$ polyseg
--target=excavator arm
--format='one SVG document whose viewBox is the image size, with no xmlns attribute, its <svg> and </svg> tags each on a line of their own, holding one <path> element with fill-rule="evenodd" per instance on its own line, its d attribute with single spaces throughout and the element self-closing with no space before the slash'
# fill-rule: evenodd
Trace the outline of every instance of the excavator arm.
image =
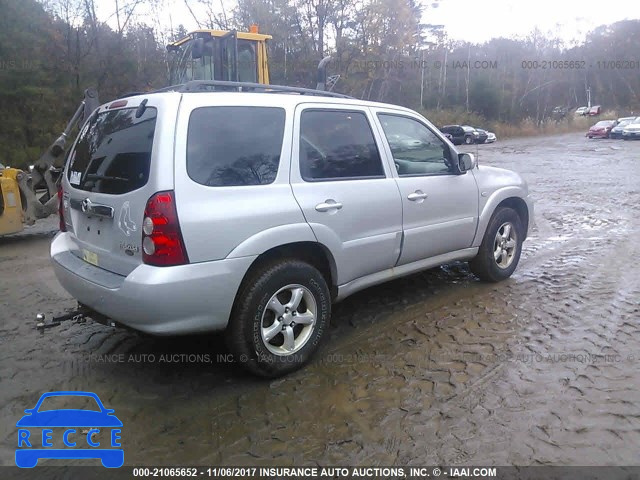
<svg viewBox="0 0 640 480">
<path fill-rule="evenodd" d="M 84 98 L 63 132 L 34 164 L 30 174 L 19 171 L 14 175 L 20 191 L 23 209 L 24 223 L 31 225 L 38 219 L 45 218 L 57 212 L 58 205 L 57 192 L 57 178 L 53 175 L 63 170 L 68 137 L 76 126 L 81 127 L 84 122 L 100 104 L 97 91 L 93 87 L 84 91 Z M 37 190 L 46 187 L 47 192 L 39 199 L 36 193 Z"/>
</svg>

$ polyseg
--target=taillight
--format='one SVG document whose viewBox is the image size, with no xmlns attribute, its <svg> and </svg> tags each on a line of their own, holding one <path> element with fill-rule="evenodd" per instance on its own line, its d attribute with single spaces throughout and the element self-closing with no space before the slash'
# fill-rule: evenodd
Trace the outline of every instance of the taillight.
<svg viewBox="0 0 640 480">
<path fill-rule="evenodd" d="M 144 213 L 142 241 L 144 263 L 157 266 L 169 266 L 182 265 L 189 262 L 179 224 L 173 190 L 155 193 L 148 201 Z"/>
<path fill-rule="evenodd" d="M 66 227 L 66 223 L 64 217 L 64 207 L 63 190 L 61 184 L 58 188 L 57 195 L 59 203 L 58 207 L 59 219 L 59 229 L 62 233 L 67 231 Z"/>
</svg>

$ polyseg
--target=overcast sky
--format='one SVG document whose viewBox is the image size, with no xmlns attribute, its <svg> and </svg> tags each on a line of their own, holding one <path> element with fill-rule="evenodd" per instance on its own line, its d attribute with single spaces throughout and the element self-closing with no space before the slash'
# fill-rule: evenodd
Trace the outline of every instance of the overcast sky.
<svg viewBox="0 0 640 480">
<path fill-rule="evenodd" d="M 584 40 L 585 35 L 599 25 L 613 23 L 620 20 L 640 18 L 640 0 L 603 1 L 599 0 L 441 0 L 439 7 L 426 9 L 423 21 L 428 23 L 444 25 L 446 31 L 451 38 L 474 42 L 482 42 L 498 36 L 510 37 L 526 35 L 536 27 L 544 32 L 553 30 L 564 40 L 568 42 L 574 39 Z M 427 0 L 422 1 L 426 4 L 432 3 Z"/>
<path fill-rule="evenodd" d="M 423 23 L 443 24 L 450 38 L 473 42 L 482 42 L 494 37 L 504 36 L 508 37 L 523 36 L 537 28 L 544 32 L 552 30 L 566 42 L 574 40 L 582 41 L 587 33 L 597 26 L 625 19 L 640 19 L 640 0 L 607 1 L 603 0 L 440 0 L 440 7 L 425 9 Z M 167 30 L 182 24 L 189 30 L 199 28 L 186 7 L 184 0 L 164 0 L 166 7 L 157 11 L 147 12 L 140 11 L 135 20 L 150 23 L 160 23 Z M 107 9 L 114 2 L 96 2 L 99 6 L 99 16 L 106 19 L 112 12 Z M 203 11 L 196 0 L 188 0 L 191 7 L 197 13 Z M 235 0 L 221 0 L 227 10 L 232 10 Z M 269 25 L 260 25 L 261 31 L 269 33 Z M 431 5 L 435 0 L 421 0 L 424 5 Z M 115 26 L 115 18 L 112 16 L 108 23 Z"/>
</svg>

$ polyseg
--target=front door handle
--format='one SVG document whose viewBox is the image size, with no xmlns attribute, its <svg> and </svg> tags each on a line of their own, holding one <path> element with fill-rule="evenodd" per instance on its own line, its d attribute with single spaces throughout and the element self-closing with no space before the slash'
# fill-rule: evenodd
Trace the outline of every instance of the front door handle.
<svg viewBox="0 0 640 480">
<path fill-rule="evenodd" d="M 412 193 L 407 196 L 408 200 L 416 202 L 421 202 L 425 200 L 428 196 L 429 195 L 425 193 L 420 190 L 416 190 L 416 191 Z"/>
<path fill-rule="evenodd" d="M 337 202 L 333 199 L 329 199 L 324 202 L 317 205 L 316 204 L 315 210 L 319 212 L 327 212 L 333 210 L 339 210 L 343 207 L 342 203 Z"/>
</svg>

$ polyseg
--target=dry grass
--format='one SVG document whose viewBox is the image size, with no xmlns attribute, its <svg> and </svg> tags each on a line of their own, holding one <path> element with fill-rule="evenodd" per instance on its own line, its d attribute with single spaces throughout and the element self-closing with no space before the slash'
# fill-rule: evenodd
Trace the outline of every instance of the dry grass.
<svg viewBox="0 0 640 480">
<path fill-rule="evenodd" d="M 424 116 L 437 126 L 456 124 L 470 125 L 487 129 L 495 133 L 498 139 L 538 136 L 579 132 L 587 132 L 590 127 L 598 121 L 618 118 L 618 113 L 614 111 L 606 111 L 597 117 L 587 117 L 575 116 L 571 111 L 565 119 L 558 121 L 550 119 L 538 125 L 532 117 L 525 119 L 518 123 L 509 123 L 488 121 L 480 115 L 462 110 L 442 110 L 438 111 L 424 111 Z"/>
</svg>

